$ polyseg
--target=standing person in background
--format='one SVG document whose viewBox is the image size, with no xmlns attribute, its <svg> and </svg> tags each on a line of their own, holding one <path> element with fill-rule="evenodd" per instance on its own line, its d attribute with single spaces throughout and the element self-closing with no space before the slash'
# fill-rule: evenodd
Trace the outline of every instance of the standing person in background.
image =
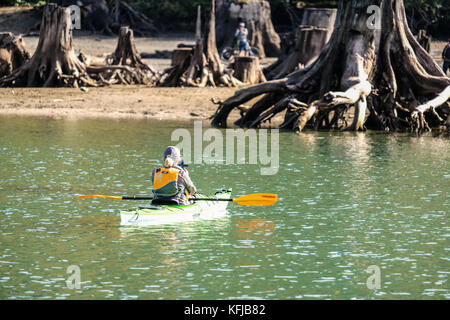
<svg viewBox="0 0 450 320">
<path fill-rule="evenodd" d="M 239 28 L 238 28 L 235 33 L 235 37 L 237 37 L 237 41 L 239 53 L 240 56 L 242 52 L 245 51 L 245 55 L 247 55 L 248 49 L 249 47 L 247 38 L 248 34 L 248 30 L 245 26 L 245 24 L 246 23 L 242 22 L 239 24 Z"/>
<path fill-rule="evenodd" d="M 442 53 L 442 57 L 444 61 L 443 68 L 444 74 L 447 75 L 447 70 L 450 69 L 450 39 L 449 37 L 448 42 L 444 49 Z"/>
</svg>

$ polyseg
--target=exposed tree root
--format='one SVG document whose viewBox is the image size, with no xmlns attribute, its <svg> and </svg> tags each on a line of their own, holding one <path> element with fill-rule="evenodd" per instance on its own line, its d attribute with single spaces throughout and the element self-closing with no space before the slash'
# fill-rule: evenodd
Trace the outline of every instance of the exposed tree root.
<svg viewBox="0 0 450 320">
<path fill-rule="evenodd" d="M 416 107 L 411 114 L 412 127 L 416 132 L 420 133 L 426 130 L 431 131 L 430 127 L 425 119 L 424 113 L 430 111 L 438 121 L 439 123 L 444 124 L 444 120 L 441 117 L 436 111 L 436 109 L 445 103 L 450 99 L 450 86 L 447 86 L 438 96 L 431 100 L 427 102 Z"/>
<path fill-rule="evenodd" d="M 379 0 L 343 1 L 339 2 L 338 15 L 333 33 L 329 41 L 315 62 L 303 69 L 291 73 L 284 78 L 256 85 L 237 91 L 234 96 L 220 103 L 212 121 L 213 126 L 225 127 L 228 115 L 235 108 L 258 96 L 263 95 L 243 116 L 237 123 L 241 126 L 257 126 L 281 112 L 285 112 L 285 120 L 280 127 L 300 131 L 308 126 L 314 129 L 328 129 L 355 130 L 376 129 L 391 131 L 412 129 L 419 133 L 430 128 L 442 126 L 449 115 L 448 110 L 442 107 L 449 99 L 450 81 L 412 35 L 407 25 L 402 0 Z M 369 14 L 367 8 L 373 4 L 381 6 L 381 31 L 368 25 Z M 251 121 L 247 118 L 251 114 Z"/>
<path fill-rule="evenodd" d="M 155 84 L 158 82 L 160 75 L 157 71 L 147 64 L 143 62 L 135 46 L 134 39 L 133 30 L 127 27 L 121 27 L 119 34 L 119 40 L 116 49 L 112 55 L 108 57 L 108 61 L 111 66 L 128 66 L 127 72 L 122 77 L 127 83 L 144 84 Z M 111 68 L 110 65 L 104 68 Z"/>
<path fill-rule="evenodd" d="M 165 71 L 161 77 L 160 82 L 161 86 L 193 86 L 198 87 L 213 86 L 213 87 L 221 85 L 228 86 L 236 86 L 244 84 L 233 76 L 233 70 L 229 69 L 225 70 L 220 60 L 216 45 L 215 24 L 215 1 L 211 0 L 211 5 L 210 16 L 205 41 L 202 40 L 201 33 L 201 9 L 198 5 L 197 23 L 196 26 L 196 44 L 189 54 L 185 54 L 183 59 L 173 59 L 173 66 Z"/>
<path fill-rule="evenodd" d="M 0 86 L 56 87 L 65 86 L 69 87 L 98 86 L 120 83 L 155 83 L 159 76 L 151 67 L 142 62 L 135 48 L 132 30 L 125 27 L 121 31 L 116 51 L 109 57 L 110 61 L 103 64 L 96 62 L 91 65 L 88 58 L 82 54 L 77 56 L 72 47 L 72 36 L 70 14 L 69 10 L 50 3 L 44 7 L 40 33 L 39 43 L 33 56 L 10 74 L 0 78 Z"/>
</svg>

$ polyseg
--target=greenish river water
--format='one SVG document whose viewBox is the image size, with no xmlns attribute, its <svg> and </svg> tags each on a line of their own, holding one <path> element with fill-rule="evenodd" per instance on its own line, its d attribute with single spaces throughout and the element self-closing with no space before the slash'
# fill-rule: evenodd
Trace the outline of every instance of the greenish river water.
<svg viewBox="0 0 450 320">
<path fill-rule="evenodd" d="M 76 200 L 78 194 L 149 195 L 151 190 L 150 175 L 152 168 L 160 164 L 164 147 L 171 144 L 171 134 L 176 128 L 185 127 L 192 131 L 191 123 L 143 121 L 70 121 L 23 118 L 0 118 L 0 212 L 1 216 L 0 299 L 377 299 L 450 299 L 450 227 L 448 215 L 450 206 L 450 140 L 396 134 L 307 132 L 300 135 L 280 132 L 280 164 L 278 175 L 260 175 L 260 165 L 191 164 L 189 168 L 193 180 L 202 193 L 208 193 L 222 187 L 232 187 L 234 197 L 259 191 L 279 194 L 279 203 L 270 207 L 245 207 L 230 203 L 227 216 L 221 219 L 160 226 L 136 227 L 119 227 L 118 209 L 136 206 L 137 202 L 96 199 Z M 70 289 L 65 282 L 72 275 L 67 268 L 73 265 L 80 267 L 80 288 Z"/>
</svg>

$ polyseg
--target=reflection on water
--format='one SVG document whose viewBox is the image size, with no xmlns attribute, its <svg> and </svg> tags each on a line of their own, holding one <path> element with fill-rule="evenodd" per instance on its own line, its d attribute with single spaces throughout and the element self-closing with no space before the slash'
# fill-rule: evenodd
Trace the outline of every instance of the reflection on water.
<svg viewBox="0 0 450 320">
<path fill-rule="evenodd" d="M 356 299 L 449 298 L 449 238 L 448 209 L 450 205 L 450 146 L 448 140 L 399 134 L 305 132 L 297 135 L 289 133 L 280 133 L 280 170 L 276 176 L 261 176 L 259 165 L 190 165 L 190 173 L 201 192 L 208 193 L 222 187 L 232 187 L 235 196 L 260 192 L 278 193 L 280 201 L 273 207 L 246 207 L 231 203 L 226 217 L 214 220 L 148 227 L 119 227 L 118 210 L 136 206 L 136 202 L 95 199 L 83 201 L 75 199 L 76 194 L 147 195 L 151 192 L 150 170 L 161 162 L 161 154 L 175 128 L 189 125 L 172 122 L 162 123 L 147 121 L 61 121 L 18 118 L 0 119 L 0 212 L 3 220 L 0 228 L 1 246 L 0 299 L 221 299 L 239 298 L 290 299 Z M 73 290 L 66 288 L 67 268 L 77 264 L 81 271 L 81 288 Z M 381 289 L 367 289 L 367 268 L 374 265 L 381 269 Z"/>
</svg>

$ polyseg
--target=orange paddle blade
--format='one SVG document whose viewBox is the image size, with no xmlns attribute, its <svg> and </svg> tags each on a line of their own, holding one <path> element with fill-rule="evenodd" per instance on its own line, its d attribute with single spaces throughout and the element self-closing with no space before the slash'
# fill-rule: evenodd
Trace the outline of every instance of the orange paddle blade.
<svg viewBox="0 0 450 320">
<path fill-rule="evenodd" d="M 250 194 L 248 195 L 242 196 L 238 198 L 233 199 L 233 203 L 234 202 L 240 205 L 264 206 L 266 206 L 273 205 L 277 200 L 277 195 L 273 194 Z"/>
<path fill-rule="evenodd" d="M 77 196 L 78 199 L 93 198 L 102 198 L 113 199 L 122 200 L 122 196 L 114 196 L 98 195 L 81 195 Z"/>
</svg>

